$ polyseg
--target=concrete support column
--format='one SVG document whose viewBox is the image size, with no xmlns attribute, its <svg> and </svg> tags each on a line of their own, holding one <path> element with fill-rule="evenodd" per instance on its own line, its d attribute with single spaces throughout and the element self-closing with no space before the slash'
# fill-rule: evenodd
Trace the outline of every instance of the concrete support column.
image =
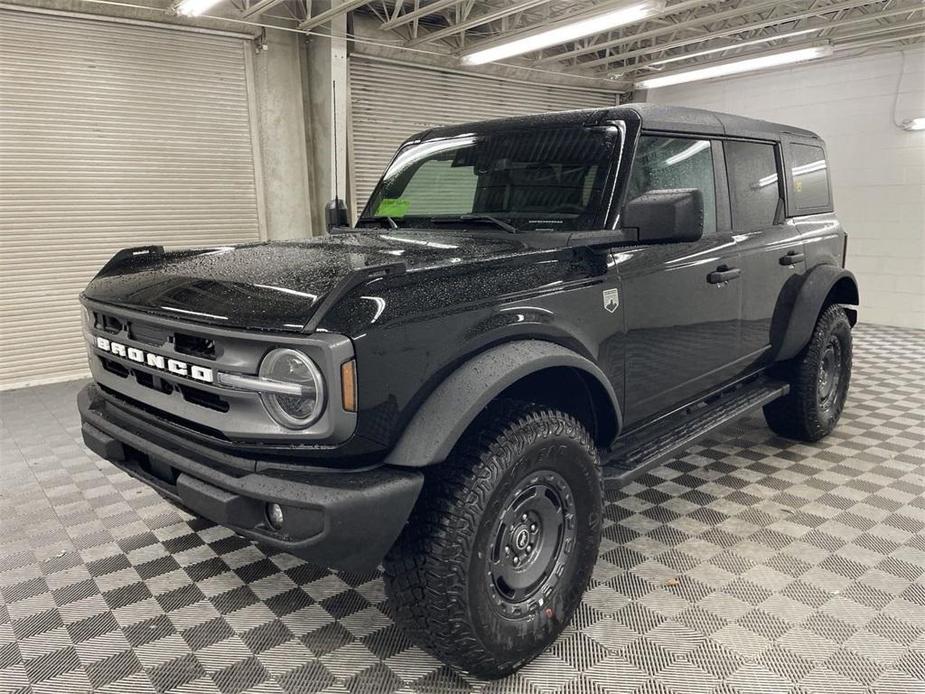
<svg viewBox="0 0 925 694">
<path fill-rule="evenodd" d="M 261 175 L 267 233 L 269 239 L 292 239 L 309 237 L 317 229 L 311 211 L 316 207 L 311 182 L 310 153 L 307 149 L 306 127 L 302 101 L 303 87 L 299 61 L 301 34 L 269 29 L 266 34 L 267 49 L 254 56 L 254 91 L 257 126 L 256 130 L 259 143 Z"/>
<path fill-rule="evenodd" d="M 324 204 L 338 195 L 349 204 L 348 177 L 348 120 L 349 98 L 347 71 L 346 16 L 341 14 L 313 31 L 326 36 L 312 35 L 308 37 L 303 66 L 306 72 L 305 113 L 312 156 L 314 205 L 311 215 L 319 234 L 324 230 Z M 331 1 L 317 1 L 312 4 L 315 15 L 331 7 Z"/>
</svg>

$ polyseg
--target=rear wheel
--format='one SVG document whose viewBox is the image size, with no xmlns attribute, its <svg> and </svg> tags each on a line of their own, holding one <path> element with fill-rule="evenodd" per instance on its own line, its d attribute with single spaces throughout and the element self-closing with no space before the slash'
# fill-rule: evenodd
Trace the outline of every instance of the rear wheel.
<svg viewBox="0 0 925 694">
<path fill-rule="evenodd" d="M 413 515 L 385 562 L 385 584 L 398 623 L 416 643 L 447 663 L 482 677 L 499 677 L 511 673 L 551 644 L 570 620 L 590 579 L 600 541 L 602 508 L 602 481 L 597 451 L 587 431 L 568 414 L 525 403 L 502 400 L 488 408 L 456 448 L 450 460 L 432 470 Z"/>
<path fill-rule="evenodd" d="M 840 418 L 847 396 L 851 373 L 852 349 L 851 325 L 843 309 L 837 305 L 830 305 L 820 314 L 808 345 L 793 361 L 783 365 L 784 375 L 791 384 L 790 394 L 763 407 L 766 420 L 772 430 L 783 436 L 809 442 L 820 440 L 832 431 Z"/>
</svg>

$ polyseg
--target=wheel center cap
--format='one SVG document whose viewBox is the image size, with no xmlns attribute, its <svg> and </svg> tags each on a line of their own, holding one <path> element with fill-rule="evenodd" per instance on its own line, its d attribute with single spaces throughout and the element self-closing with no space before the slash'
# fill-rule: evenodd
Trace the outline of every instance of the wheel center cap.
<svg viewBox="0 0 925 694">
<path fill-rule="evenodd" d="M 526 528 L 522 526 L 515 530 L 514 537 L 514 545 L 519 550 L 523 550 L 529 545 L 529 532 Z"/>
</svg>

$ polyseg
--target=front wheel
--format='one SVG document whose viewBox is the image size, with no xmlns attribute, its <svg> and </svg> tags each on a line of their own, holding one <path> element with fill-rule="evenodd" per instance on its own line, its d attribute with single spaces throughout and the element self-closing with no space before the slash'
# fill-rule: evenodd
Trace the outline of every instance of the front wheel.
<svg viewBox="0 0 925 694">
<path fill-rule="evenodd" d="M 587 431 L 569 414 L 513 400 L 491 405 L 461 441 L 449 460 L 431 470 L 417 506 L 403 533 L 384 562 L 386 588 L 397 622 L 417 644 L 443 661 L 478 676 L 492 678 L 508 675 L 543 651 L 563 631 L 580 602 L 595 563 L 601 535 L 602 485 L 598 453 Z"/>
<path fill-rule="evenodd" d="M 793 361 L 785 365 L 785 375 L 791 386 L 790 394 L 763 407 L 769 428 L 782 436 L 808 442 L 818 441 L 832 431 L 840 418 L 847 397 L 852 365 L 852 343 L 851 326 L 843 307 L 831 304 L 820 314 L 808 345 Z"/>
</svg>

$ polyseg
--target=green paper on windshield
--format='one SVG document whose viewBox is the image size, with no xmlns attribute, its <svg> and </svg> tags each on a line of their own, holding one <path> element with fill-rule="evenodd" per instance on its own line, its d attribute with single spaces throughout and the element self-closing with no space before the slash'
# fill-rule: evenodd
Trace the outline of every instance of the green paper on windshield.
<svg viewBox="0 0 925 694">
<path fill-rule="evenodd" d="M 405 215 L 410 204 L 408 200 L 400 198 L 383 198 L 376 209 L 375 216 L 384 216 L 401 218 Z"/>
</svg>

